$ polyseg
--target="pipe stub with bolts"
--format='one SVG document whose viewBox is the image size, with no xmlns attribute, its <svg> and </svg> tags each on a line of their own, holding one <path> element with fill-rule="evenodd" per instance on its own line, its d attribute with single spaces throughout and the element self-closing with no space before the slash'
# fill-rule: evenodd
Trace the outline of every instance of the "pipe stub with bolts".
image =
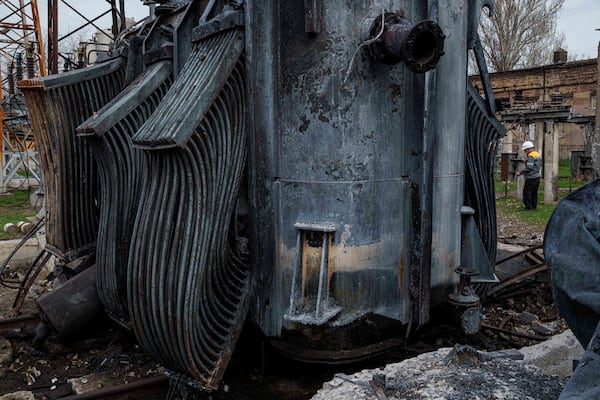
<svg viewBox="0 0 600 400">
<path fill-rule="evenodd" d="M 382 16 L 369 18 L 364 21 L 361 30 L 362 39 L 371 42 L 368 47 L 371 56 L 379 62 L 392 65 L 402 62 L 413 72 L 422 73 L 434 69 L 443 54 L 445 36 L 438 24 L 429 20 L 424 20 L 413 25 L 399 14 L 387 13 Z M 384 23 L 382 28 L 382 19 Z"/>
</svg>

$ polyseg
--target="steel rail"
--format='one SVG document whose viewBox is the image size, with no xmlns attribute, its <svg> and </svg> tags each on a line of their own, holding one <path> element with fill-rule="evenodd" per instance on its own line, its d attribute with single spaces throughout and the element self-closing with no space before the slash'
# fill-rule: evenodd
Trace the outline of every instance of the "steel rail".
<svg viewBox="0 0 600 400">
<path fill-rule="evenodd" d="M 518 257 L 525 254 L 532 252 L 538 249 L 543 247 L 543 243 L 523 250 L 506 257 L 496 262 L 496 265 L 498 265 L 505 262 Z"/>
</svg>

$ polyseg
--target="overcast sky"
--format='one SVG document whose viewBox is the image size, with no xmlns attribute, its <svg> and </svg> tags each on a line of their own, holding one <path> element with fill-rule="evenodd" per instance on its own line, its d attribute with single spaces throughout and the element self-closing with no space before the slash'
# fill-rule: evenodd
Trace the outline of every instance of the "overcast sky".
<svg viewBox="0 0 600 400">
<path fill-rule="evenodd" d="M 566 37 L 566 46 L 570 53 L 576 55 L 578 59 L 593 58 L 597 57 L 598 42 L 600 41 L 600 31 L 594 30 L 600 27 L 600 0 L 566 0 L 558 19 L 558 30 L 564 32 Z M 99 0 L 66 0 L 91 19 L 109 8 L 108 2 Z M 59 22 L 61 29 L 61 35 L 78 27 L 82 20 L 60 1 Z M 125 0 L 127 15 L 138 21 L 148 14 L 148 7 L 142 5 L 142 0 Z M 47 7 L 47 0 L 38 0 L 42 23 L 45 27 Z M 110 18 L 106 17 L 99 22 L 100 27 L 109 27 L 111 23 Z M 95 30 L 89 29 L 90 34 Z"/>
<path fill-rule="evenodd" d="M 600 31 L 594 30 L 600 28 L 600 0 L 566 0 L 559 15 L 558 24 L 558 30 L 565 33 L 567 48 L 569 52 L 577 55 L 579 59 L 596 58 L 598 54 L 598 44 L 600 40 Z"/>
<path fill-rule="evenodd" d="M 106 11 L 110 9 L 109 3 L 104 0 L 66 0 L 66 2 L 90 20 L 102 14 Z M 59 13 L 58 17 L 59 23 L 59 34 L 61 36 L 81 26 L 85 21 L 73 11 L 63 2 L 59 0 Z M 137 22 L 149 14 L 148 7 L 143 5 L 141 0 L 125 0 L 126 16 L 134 18 Z M 38 6 L 44 38 L 47 34 L 47 22 L 48 0 L 38 0 Z M 110 28 L 112 21 L 109 13 L 108 15 L 95 22 L 95 24 L 102 28 Z M 86 34 L 87 32 L 90 36 L 97 30 L 92 27 L 87 29 Z"/>
</svg>

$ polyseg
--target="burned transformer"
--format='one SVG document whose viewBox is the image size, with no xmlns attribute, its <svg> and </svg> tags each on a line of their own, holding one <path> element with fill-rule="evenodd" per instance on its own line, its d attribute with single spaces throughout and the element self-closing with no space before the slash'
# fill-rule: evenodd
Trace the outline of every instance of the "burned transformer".
<svg viewBox="0 0 600 400">
<path fill-rule="evenodd" d="M 280 351 L 311 361 L 337 362 L 368 356 L 388 341 L 402 339 L 429 321 L 432 307 L 451 301 L 466 332 L 475 333 L 482 315 L 472 282 L 493 282 L 496 246 L 493 174 L 497 143 L 504 131 L 495 118 L 490 86 L 485 84 L 483 97 L 467 80 L 467 52 L 473 49 L 485 82 L 489 83 L 476 32 L 481 10 L 488 2 L 480 0 L 457 0 L 439 5 L 437 0 L 303 1 L 270 2 L 210 0 L 156 2 L 152 18 L 117 39 L 111 53 L 96 66 L 53 77 L 21 82 L 31 113 L 41 116 L 32 122 L 41 147 L 45 177 L 52 180 L 48 222 L 53 225 L 48 245 L 58 257 L 86 254 L 93 244 L 99 300 L 111 316 L 134 333 L 142 347 L 176 376 L 199 388 L 217 389 L 245 320 L 252 322 Z M 65 206 L 65 200 L 82 202 L 81 210 Z M 89 227 L 84 236 L 73 228 L 78 226 Z M 73 191 L 74 181 L 83 188 Z"/>
</svg>

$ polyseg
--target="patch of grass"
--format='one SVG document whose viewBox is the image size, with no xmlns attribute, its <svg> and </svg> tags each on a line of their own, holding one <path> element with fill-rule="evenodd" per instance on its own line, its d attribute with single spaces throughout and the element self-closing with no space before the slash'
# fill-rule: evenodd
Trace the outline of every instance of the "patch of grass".
<svg viewBox="0 0 600 400">
<path fill-rule="evenodd" d="M 532 210 L 523 211 L 524 206 L 522 201 L 518 200 L 514 196 L 502 197 L 497 199 L 496 204 L 498 213 L 508 216 L 510 219 L 531 225 L 537 230 L 543 230 L 547 222 L 555 208 L 555 204 L 543 204 L 543 196 L 538 193 L 538 205 L 536 209 Z"/>
<path fill-rule="evenodd" d="M 538 192 L 538 205 L 535 210 L 523 211 L 523 202 L 516 199 L 516 181 L 502 182 L 498 173 L 497 178 L 495 183 L 497 212 L 507 216 L 516 221 L 533 225 L 538 229 L 543 230 L 547 222 L 555 208 L 557 204 L 544 204 L 544 182 L 542 179 Z M 559 165 L 558 196 L 557 203 L 574 190 L 585 185 L 584 181 L 571 178 L 570 164 L 570 160 L 560 160 Z"/>
<path fill-rule="evenodd" d="M 37 213 L 31 207 L 29 201 L 29 192 L 25 191 L 16 191 L 4 194 L 0 194 L 0 240 L 12 239 L 24 236 L 22 233 L 10 234 L 4 232 L 3 228 L 6 223 L 12 223 L 16 224 L 20 221 L 27 221 L 27 217 L 33 216 Z"/>
</svg>

